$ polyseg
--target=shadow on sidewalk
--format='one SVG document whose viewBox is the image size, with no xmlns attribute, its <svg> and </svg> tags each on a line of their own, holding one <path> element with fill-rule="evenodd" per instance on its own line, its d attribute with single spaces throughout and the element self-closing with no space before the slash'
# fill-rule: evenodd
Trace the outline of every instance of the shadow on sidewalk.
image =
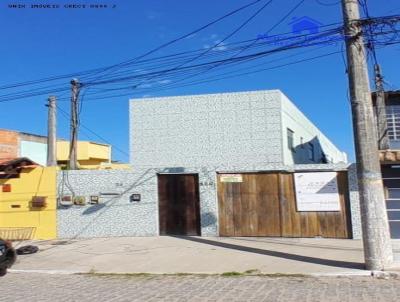
<svg viewBox="0 0 400 302">
<path fill-rule="evenodd" d="M 364 270 L 365 268 L 364 263 L 343 261 L 327 259 L 320 258 L 287 253 L 283 252 L 267 250 L 228 243 L 217 241 L 210 240 L 198 237 L 178 236 L 170 236 L 175 238 L 206 244 L 229 249 L 252 253 L 269 256 L 282 258 L 292 260 L 322 265 L 341 268 L 357 269 Z"/>
</svg>

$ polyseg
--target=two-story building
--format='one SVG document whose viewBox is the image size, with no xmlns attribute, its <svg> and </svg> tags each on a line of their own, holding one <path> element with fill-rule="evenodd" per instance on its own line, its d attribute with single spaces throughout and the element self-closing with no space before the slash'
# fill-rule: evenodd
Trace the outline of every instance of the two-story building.
<svg viewBox="0 0 400 302">
<path fill-rule="evenodd" d="M 10 159 L 24 157 L 28 158 L 45 167 L 47 159 L 47 137 L 39 135 L 11 130 L 0 129 L 0 158 L 5 158 Z M 79 166 L 85 169 L 95 169 L 111 167 L 116 167 L 119 165 L 112 165 L 111 160 L 111 155 L 112 149 L 111 145 L 88 141 L 78 141 L 77 151 L 78 150 L 77 158 Z M 57 142 L 56 150 L 57 152 L 56 156 L 58 165 L 62 167 L 66 166 L 69 158 L 69 141 L 59 139 Z"/>
<path fill-rule="evenodd" d="M 65 238 L 123 236 L 190 235 L 213 236 L 261 236 L 296 237 L 360 238 L 360 215 L 355 173 L 349 167 L 346 156 L 279 90 L 273 90 L 139 99 L 130 100 L 130 163 L 133 170 L 113 171 L 84 170 L 80 171 L 61 171 L 57 174 L 60 202 L 57 214 L 58 224 L 58 237 Z M 80 199 L 79 204 L 72 204 L 69 200 Z"/>
<path fill-rule="evenodd" d="M 380 156 L 382 175 L 385 188 L 386 200 L 390 229 L 392 238 L 400 239 L 400 91 L 389 91 L 385 93 L 385 115 L 381 116 L 381 121 L 379 118 L 379 113 L 377 112 L 378 125 L 383 125 L 383 129 L 378 137 L 380 144 Z M 375 107 L 378 111 L 376 104 L 376 93 L 373 93 L 373 99 Z M 385 140 L 384 144 L 380 143 Z"/>
<path fill-rule="evenodd" d="M 159 230 L 160 234 L 242 236 L 334 237 L 339 238 L 351 237 L 346 173 L 336 172 L 328 165 L 341 164 L 346 167 L 347 157 L 279 90 L 138 99 L 130 101 L 130 124 L 131 164 L 136 169 L 154 169 L 157 173 Z M 297 176 L 313 180 L 315 187 L 324 182 L 325 172 L 334 174 L 330 183 L 334 191 L 339 190 L 337 197 L 337 207 L 314 205 L 305 210 L 300 208 L 295 195 L 302 193 L 295 186 L 301 187 Z M 301 176 L 293 172 L 307 172 Z"/>
</svg>

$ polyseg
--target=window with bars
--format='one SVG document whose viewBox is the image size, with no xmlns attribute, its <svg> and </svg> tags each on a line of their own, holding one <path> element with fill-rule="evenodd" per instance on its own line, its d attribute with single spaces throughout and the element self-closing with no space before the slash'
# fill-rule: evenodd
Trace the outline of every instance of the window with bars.
<svg viewBox="0 0 400 302">
<path fill-rule="evenodd" d="M 400 177 L 392 177 L 390 178 L 383 178 L 385 188 L 386 202 L 387 212 L 389 223 L 391 235 L 392 239 L 400 239 Z"/>
<path fill-rule="evenodd" d="M 392 105 L 386 107 L 386 112 L 387 122 L 388 132 L 387 132 L 389 140 L 394 141 L 400 141 L 400 105 Z"/>
</svg>

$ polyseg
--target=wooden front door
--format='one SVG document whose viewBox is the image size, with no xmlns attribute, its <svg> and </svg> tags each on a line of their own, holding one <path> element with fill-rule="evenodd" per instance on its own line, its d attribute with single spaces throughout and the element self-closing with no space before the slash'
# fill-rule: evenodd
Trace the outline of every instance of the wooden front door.
<svg viewBox="0 0 400 302">
<path fill-rule="evenodd" d="M 159 205 L 159 215 L 160 235 L 200 235 L 200 218 L 199 193 L 198 176 L 193 174 L 159 174 L 158 179 Z"/>
</svg>

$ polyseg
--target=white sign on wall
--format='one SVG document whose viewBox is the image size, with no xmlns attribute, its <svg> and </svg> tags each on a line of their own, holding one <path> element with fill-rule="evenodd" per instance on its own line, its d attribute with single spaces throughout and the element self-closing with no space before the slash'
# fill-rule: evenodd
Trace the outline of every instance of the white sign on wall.
<svg viewBox="0 0 400 302">
<path fill-rule="evenodd" d="M 241 174 L 221 174 L 220 176 L 220 180 L 221 182 L 234 183 L 239 183 L 243 182 L 243 179 Z"/>
<path fill-rule="evenodd" d="M 298 211 L 340 211 L 340 199 L 338 190 L 337 177 L 336 172 L 311 172 L 307 173 L 294 173 L 295 180 L 296 198 Z"/>
</svg>

